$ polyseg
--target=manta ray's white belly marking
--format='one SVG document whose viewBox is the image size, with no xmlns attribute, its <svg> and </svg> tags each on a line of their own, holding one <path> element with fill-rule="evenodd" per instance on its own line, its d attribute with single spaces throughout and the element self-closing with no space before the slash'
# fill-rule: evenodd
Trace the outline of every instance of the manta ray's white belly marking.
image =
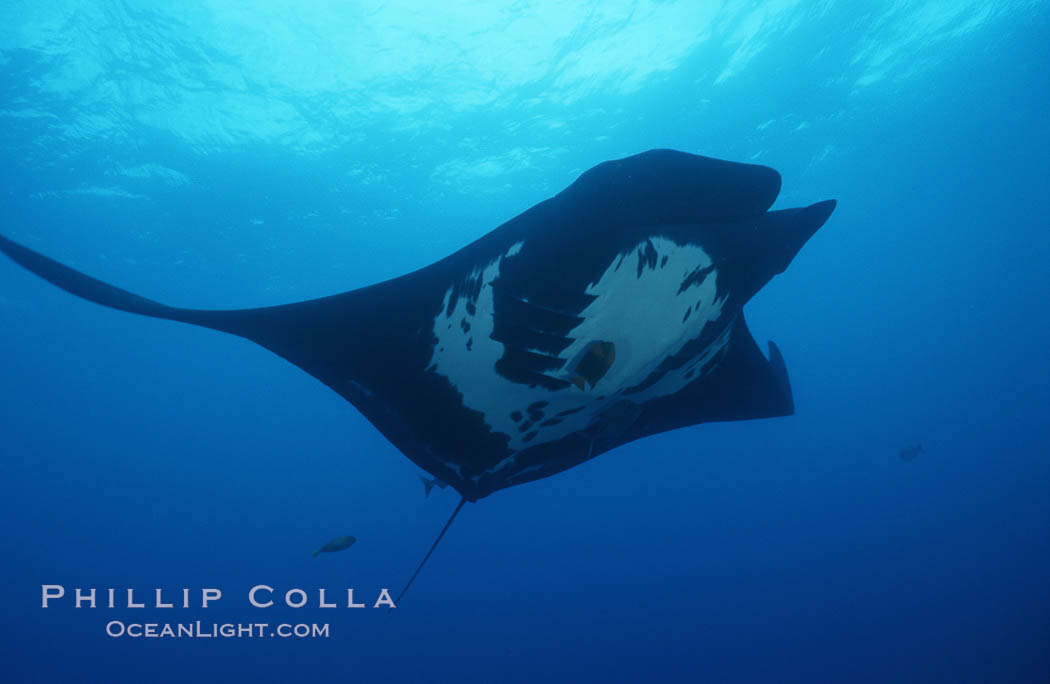
<svg viewBox="0 0 1050 684">
<path fill-rule="evenodd" d="M 461 395 L 464 406 L 482 413 L 490 429 L 508 435 L 510 449 L 517 451 L 586 429 L 614 404 L 626 399 L 637 404 L 675 393 L 717 364 L 708 364 L 728 343 L 730 325 L 693 357 L 666 372 L 653 383 L 650 376 L 666 358 L 680 352 L 686 343 L 700 336 L 706 326 L 720 319 L 725 298 L 717 299 L 717 273 L 708 254 L 697 244 L 679 244 L 666 237 L 655 235 L 624 254 L 613 259 L 596 282 L 589 285 L 586 293 L 596 298 L 578 315 L 584 319 L 567 336 L 575 341 L 558 356 L 567 361 L 579 356 L 592 341 L 606 341 L 615 344 L 615 360 L 594 386 L 581 390 L 574 386 L 556 390 L 516 383 L 499 375 L 493 368 L 504 352 L 504 343 L 489 338 L 493 330 L 493 281 L 498 278 L 503 259 L 515 258 L 522 248 L 520 242 L 482 268 L 474 271 L 466 280 L 481 285 L 472 289 L 476 296 L 458 295 L 451 312 L 448 307 L 454 290 L 446 291 L 442 309 L 434 321 L 435 345 L 429 369 L 446 377 Z M 536 420 L 535 430 L 521 431 L 521 412 L 540 403 L 547 421 Z M 656 260 L 649 258 L 638 270 L 630 259 L 650 247 L 656 251 Z M 490 475 L 515 465 L 513 454 L 489 470 Z M 651 384 L 626 396 L 623 392 L 649 379 Z M 557 378 L 569 379 L 570 372 L 556 373 Z M 706 277 L 689 277 L 707 268 Z M 573 408 L 554 421 L 548 419 Z"/>
</svg>

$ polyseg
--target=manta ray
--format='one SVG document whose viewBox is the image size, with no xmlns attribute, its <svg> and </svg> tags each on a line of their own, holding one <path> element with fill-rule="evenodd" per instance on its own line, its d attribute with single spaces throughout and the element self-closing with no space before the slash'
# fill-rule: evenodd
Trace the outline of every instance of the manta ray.
<svg viewBox="0 0 1050 684">
<path fill-rule="evenodd" d="M 792 414 L 795 407 L 783 357 L 771 341 L 767 359 L 749 333 L 742 307 L 776 274 L 782 273 L 806 241 L 826 222 L 836 205 L 833 199 L 801 208 L 769 211 L 782 186 L 779 174 L 769 167 L 725 161 L 671 150 L 654 150 L 591 167 L 561 193 L 536 205 L 449 256 L 409 274 L 341 294 L 278 306 L 236 310 L 203 310 L 167 306 L 94 279 L 0 236 L 0 250 L 29 270 L 74 295 L 119 310 L 198 325 L 248 338 L 303 369 L 355 406 L 398 449 L 421 468 L 458 491 L 462 497 L 431 552 L 466 501 L 476 501 L 500 489 L 554 475 L 623 444 L 661 432 L 708 422 L 767 418 Z"/>
</svg>

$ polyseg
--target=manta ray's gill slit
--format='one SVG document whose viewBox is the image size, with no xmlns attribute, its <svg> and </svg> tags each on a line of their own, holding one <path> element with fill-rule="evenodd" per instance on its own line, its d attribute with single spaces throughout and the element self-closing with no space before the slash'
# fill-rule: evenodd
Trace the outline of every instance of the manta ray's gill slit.
<svg viewBox="0 0 1050 684">
<path fill-rule="evenodd" d="M 572 291 L 565 289 L 550 289 L 544 290 L 542 282 L 531 284 L 528 294 L 520 292 L 521 286 L 516 287 L 501 278 L 496 278 L 488 284 L 496 291 L 501 302 L 512 300 L 520 305 L 542 311 L 568 319 L 577 319 L 577 313 L 593 302 L 595 296 L 583 291 Z"/>
<path fill-rule="evenodd" d="M 540 305 L 531 300 L 519 297 L 509 293 L 497 283 L 493 283 L 492 291 L 497 312 L 501 317 L 526 322 L 532 325 L 536 330 L 555 331 L 570 329 L 582 320 L 579 316 L 568 312 Z"/>
<path fill-rule="evenodd" d="M 540 374 L 559 379 L 567 361 L 557 352 L 572 343 L 570 339 L 558 343 L 555 347 L 524 345 L 520 339 L 513 342 L 503 344 L 503 352 L 496 365 L 496 370 L 502 373 L 507 372 L 509 377 L 524 373 L 528 376 L 523 382 L 532 383 L 542 379 L 534 378 L 531 374 Z M 493 341 L 500 338 L 492 337 Z"/>
<path fill-rule="evenodd" d="M 573 338 L 536 330 L 503 317 L 497 317 L 493 323 L 493 328 L 490 338 L 506 345 L 520 348 L 536 353 L 557 357 L 568 346 L 573 342 Z"/>
</svg>

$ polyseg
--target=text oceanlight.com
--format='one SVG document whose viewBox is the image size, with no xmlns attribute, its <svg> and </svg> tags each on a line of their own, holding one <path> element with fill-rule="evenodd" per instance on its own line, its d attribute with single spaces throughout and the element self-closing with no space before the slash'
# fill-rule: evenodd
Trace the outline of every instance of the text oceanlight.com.
<svg viewBox="0 0 1050 684">
<path fill-rule="evenodd" d="M 315 638 L 328 638 L 330 633 L 328 624 L 293 624 L 282 623 L 274 626 L 267 623 L 203 623 L 199 621 L 184 623 L 126 623 L 115 620 L 106 624 L 106 634 L 111 637 L 152 638 Z"/>
</svg>

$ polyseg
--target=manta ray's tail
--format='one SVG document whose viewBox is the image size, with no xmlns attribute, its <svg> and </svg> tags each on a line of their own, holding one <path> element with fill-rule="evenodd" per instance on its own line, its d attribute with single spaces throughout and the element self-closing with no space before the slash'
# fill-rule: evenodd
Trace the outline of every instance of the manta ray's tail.
<svg viewBox="0 0 1050 684">
<path fill-rule="evenodd" d="M 171 307 L 113 286 L 77 271 L 8 239 L 0 235 L 0 251 L 28 270 L 66 291 L 82 298 L 111 308 L 148 316 L 191 323 L 248 337 L 247 330 L 239 329 L 235 322 L 236 317 L 231 315 L 238 312 L 200 310 Z"/>
<path fill-rule="evenodd" d="M 365 348 L 366 342 L 394 337 L 378 333 L 367 339 L 358 334 L 359 328 L 376 329 L 375 301 L 383 301 L 382 296 L 369 294 L 376 286 L 354 290 L 326 297 L 277 306 L 231 310 L 207 310 L 172 307 L 113 286 L 71 268 L 8 239 L 0 235 L 0 251 L 31 272 L 74 295 L 111 308 L 142 315 L 188 323 L 240 336 L 255 342 L 295 364 L 348 398 L 346 378 L 356 378 L 362 369 L 357 359 L 368 359 L 371 348 Z"/>
<path fill-rule="evenodd" d="M 464 505 L 467 501 L 466 497 L 462 497 L 460 501 L 431 547 L 394 602 L 395 606 L 400 603 L 401 599 L 405 594 L 422 569 L 429 558 L 437 547 L 439 543 Z"/>
</svg>

